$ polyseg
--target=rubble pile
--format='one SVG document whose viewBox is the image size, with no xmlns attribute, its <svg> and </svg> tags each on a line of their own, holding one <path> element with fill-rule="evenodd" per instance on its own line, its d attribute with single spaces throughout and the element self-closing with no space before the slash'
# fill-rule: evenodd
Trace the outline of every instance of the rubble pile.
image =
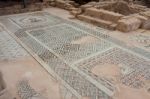
<svg viewBox="0 0 150 99">
<path fill-rule="evenodd" d="M 150 9 L 145 6 L 140 5 L 136 4 L 134 4 L 128 0 L 126 1 L 128 2 L 123 1 L 113 0 L 110 1 L 110 0 L 107 1 L 103 0 L 99 2 L 90 2 L 84 5 L 80 6 L 80 8 L 75 10 L 71 11 L 71 15 L 72 14 L 77 18 L 84 21 L 88 22 L 101 27 L 113 30 L 119 30 L 124 32 L 128 32 L 136 30 L 139 28 L 148 29 L 150 28 L 150 16 L 149 18 Z"/>
</svg>

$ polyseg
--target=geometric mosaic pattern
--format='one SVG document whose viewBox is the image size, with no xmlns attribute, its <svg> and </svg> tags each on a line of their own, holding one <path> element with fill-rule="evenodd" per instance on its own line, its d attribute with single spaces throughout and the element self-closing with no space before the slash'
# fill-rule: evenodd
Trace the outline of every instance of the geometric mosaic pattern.
<svg viewBox="0 0 150 99">
<path fill-rule="evenodd" d="M 103 66 L 105 64 L 111 64 L 120 65 L 119 67 L 121 71 L 120 78 L 119 78 L 122 83 L 128 86 L 135 88 L 139 88 L 144 87 L 144 80 L 145 80 L 149 81 L 150 79 L 150 61 L 147 61 L 142 58 L 139 57 L 131 53 L 130 53 L 118 48 L 113 48 L 103 53 L 93 57 L 87 60 L 77 64 L 75 65 L 77 66 L 83 70 L 83 71 L 89 75 L 94 76 L 96 76 L 90 72 L 92 68 L 98 64 L 99 66 Z M 103 78 L 105 77 L 99 78 L 97 77 L 96 79 L 101 81 L 101 79 L 107 81 L 108 79 Z M 144 79 L 139 79 L 142 77 Z M 110 81 L 109 81 L 110 83 L 112 82 Z"/>
<path fill-rule="evenodd" d="M 23 42 L 35 53 L 46 63 L 47 63 L 54 72 L 64 81 L 81 95 L 84 96 L 93 97 L 93 99 L 96 99 L 96 97 L 106 97 L 104 98 L 109 99 L 109 96 L 102 91 L 96 87 L 90 82 L 85 79 L 82 78 L 85 78 L 81 75 L 67 64 L 58 57 L 60 57 L 59 55 L 55 55 L 55 53 L 51 52 L 48 48 L 43 46 L 36 41 L 36 40 L 29 36 L 27 36 L 26 39 L 23 39 Z M 94 92 L 96 93 L 93 93 Z"/>
<path fill-rule="evenodd" d="M 17 24 L 18 25 L 24 28 L 35 27 L 41 25 L 52 25 L 59 24 L 61 20 L 59 20 L 54 17 L 48 16 L 47 13 L 42 13 L 44 14 L 38 13 L 33 13 L 35 14 L 31 14 L 25 15 L 27 14 L 23 15 L 18 15 L 18 17 L 14 16 L 14 18 L 12 15 L 11 20 Z"/>
<path fill-rule="evenodd" d="M 52 15 L 45 12 L 39 12 L 35 13 L 26 14 L 22 15 L 10 16 L 9 20 L 14 24 L 20 27 L 20 28 L 17 32 L 13 33 L 14 37 L 19 40 L 19 43 L 23 46 L 38 60 L 55 79 L 59 80 L 63 85 L 62 90 L 66 90 L 64 94 L 69 91 L 68 97 L 74 97 L 75 99 L 83 97 L 88 97 L 91 99 L 111 99 L 116 90 L 115 82 L 111 79 L 104 76 L 94 74 L 92 71 L 96 66 L 102 67 L 105 64 L 113 64 L 119 68 L 121 75 L 118 76 L 119 82 L 127 86 L 134 88 L 145 88 L 145 81 L 150 81 L 150 53 L 144 49 L 127 47 L 124 43 L 105 34 L 105 30 L 100 29 L 95 30 L 79 24 L 75 23 L 69 21 Z"/>
<path fill-rule="evenodd" d="M 33 98 L 38 99 L 48 99 L 42 96 L 41 95 L 41 94 L 37 92 L 32 88 L 27 80 L 23 80 L 19 82 L 17 86 L 18 91 L 18 95 L 19 95 L 21 99 L 35 99 Z"/>
<path fill-rule="evenodd" d="M 0 33 L 0 60 L 9 59 L 13 59 L 24 56 L 28 56 L 28 53 L 14 40 L 7 32 L 3 31 L 1 32 Z"/>
<path fill-rule="evenodd" d="M 150 49 L 150 36 L 149 35 L 139 34 L 138 35 L 134 35 L 132 38 L 131 36 L 131 40 L 134 42 L 136 42 L 142 45 L 140 46 L 143 47 L 146 49 Z"/>
<path fill-rule="evenodd" d="M 98 39 L 94 37 L 89 36 L 86 32 L 82 31 L 65 24 L 61 25 L 60 25 L 52 27 L 48 27 L 43 29 L 33 30 L 29 32 L 34 38 L 40 41 L 47 46 L 56 53 L 69 63 L 75 62 L 75 61 L 86 57 L 94 53 L 96 53 L 102 51 L 111 47 L 112 47 L 112 44 L 109 43 L 102 39 Z M 82 40 L 91 40 L 91 42 L 87 43 L 84 41 Z"/>
</svg>

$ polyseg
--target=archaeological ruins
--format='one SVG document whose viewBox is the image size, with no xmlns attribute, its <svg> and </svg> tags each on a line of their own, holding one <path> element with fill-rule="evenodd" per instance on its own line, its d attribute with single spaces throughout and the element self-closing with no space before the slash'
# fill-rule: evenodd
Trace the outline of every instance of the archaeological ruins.
<svg viewBox="0 0 150 99">
<path fill-rule="evenodd" d="M 0 0 L 0 99 L 150 99 L 150 0 Z"/>
</svg>

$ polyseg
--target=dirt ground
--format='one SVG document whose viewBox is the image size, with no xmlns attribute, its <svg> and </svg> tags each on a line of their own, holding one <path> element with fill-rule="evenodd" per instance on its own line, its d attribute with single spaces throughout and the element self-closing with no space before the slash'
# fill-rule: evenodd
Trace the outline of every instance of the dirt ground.
<svg viewBox="0 0 150 99">
<path fill-rule="evenodd" d="M 64 99 L 61 92 L 61 86 L 60 82 L 56 81 L 37 61 L 31 56 L 30 55 L 28 56 L 24 56 L 17 58 L 9 60 L 10 59 L 0 60 L 0 70 L 2 71 L 4 79 L 6 83 L 8 91 L 9 91 L 14 99 L 20 99 L 20 98 L 17 93 L 17 86 L 20 81 L 24 80 L 28 80 L 30 85 L 34 89 L 47 99 Z M 149 93 L 144 89 L 136 89 L 125 86 L 121 84 L 116 80 L 117 91 L 114 96 L 117 99 L 150 99 L 150 93 Z M 134 41 L 129 37 L 131 37 L 135 35 L 145 34 L 150 33 L 150 31 L 141 30 L 137 30 L 139 31 L 136 31 L 124 34 L 124 33 L 117 31 L 108 31 L 107 34 L 126 43 L 128 46 L 132 46 L 143 47 L 144 50 L 150 51 L 150 50 L 144 47 L 142 46 L 144 45 L 137 43 L 139 42 Z M 91 71 L 96 75 L 101 76 L 101 75 L 116 79 L 115 77 L 120 75 L 120 70 L 118 67 L 118 66 L 110 64 L 105 64 L 103 67 L 99 68 L 99 66 L 97 66 Z M 44 9 L 44 11 L 48 12 L 54 15 L 70 20 L 79 24 L 85 25 L 85 24 L 85 23 L 73 18 L 73 16 L 69 14 L 70 13 L 66 11 L 58 8 L 46 8 L 48 9 Z M 72 42 L 74 44 L 79 44 L 92 43 L 97 40 L 90 37 L 85 37 L 87 38 L 83 38 L 78 41 Z M 86 24 L 86 25 L 94 29 L 96 29 L 98 28 L 94 26 L 89 24 Z M 88 97 L 83 97 L 83 99 L 88 99 Z M 0 30 L 1 32 L 1 27 Z"/>
<path fill-rule="evenodd" d="M 4 76 L 3 76 L 6 83 L 7 87 L 9 91 L 13 97 L 16 97 L 16 99 L 19 99 L 17 92 L 17 85 L 20 81 L 24 80 L 28 80 L 30 85 L 31 85 L 33 89 L 34 89 L 41 94 L 49 99 L 60 99 L 59 83 L 55 80 L 46 72 L 44 68 L 42 68 L 40 64 L 30 56 L 28 57 L 23 57 L 19 59 L 3 61 L 0 62 L 0 68 Z"/>
</svg>

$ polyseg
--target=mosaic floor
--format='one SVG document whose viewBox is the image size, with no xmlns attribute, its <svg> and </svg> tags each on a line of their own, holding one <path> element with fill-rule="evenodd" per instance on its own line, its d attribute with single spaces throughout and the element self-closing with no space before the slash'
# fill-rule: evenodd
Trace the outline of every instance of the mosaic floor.
<svg viewBox="0 0 150 99">
<path fill-rule="evenodd" d="M 0 37 L 0 47 L 4 49 L 0 49 L 0 58 L 7 57 L 11 54 L 20 55 L 19 52 L 20 51 L 17 45 L 16 41 L 25 48 L 45 69 L 57 80 L 61 82 L 63 86 L 62 89 L 64 95 L 63 99 L 80 99 L 83 97 L 88 97 L 85 99 L 117 99 L 115 95 L 118 91 L 118 85 L 124 86 L 135 89 L 144 90 L 146 94 L 150 94 L 150 35 L 143 36 L 139 35 L 136 35 L 130 38 L 135 42 L 144 43 L 143 45 L 134 47 L 127 46 L 125 43 L 107 34 L 106 35 L 106 30 L 99 28 L 95 29 L 78 24 L 65 19 L 60 18 L 46 12 L 36 12 L 34 13 L 22 14 L 18 15 L 6 16 L 5 18 L 1 17 L 0 21 L 2 25 L 6 31 L 1 32 Z M 15 38 L 15 42 L 4 41 L 6 44 L 1 43 L 3 36 L 9 36 L 9 34 Z M 14 50 L 18 50 L 18 53 L 11 53 L 8 48 L 13 46 Z M 4 50 L 8 52 L 8 56 L 3 54 L 1 50 Z M 65 94 L 70 92 L 69 96 Z"/>
</svg>

